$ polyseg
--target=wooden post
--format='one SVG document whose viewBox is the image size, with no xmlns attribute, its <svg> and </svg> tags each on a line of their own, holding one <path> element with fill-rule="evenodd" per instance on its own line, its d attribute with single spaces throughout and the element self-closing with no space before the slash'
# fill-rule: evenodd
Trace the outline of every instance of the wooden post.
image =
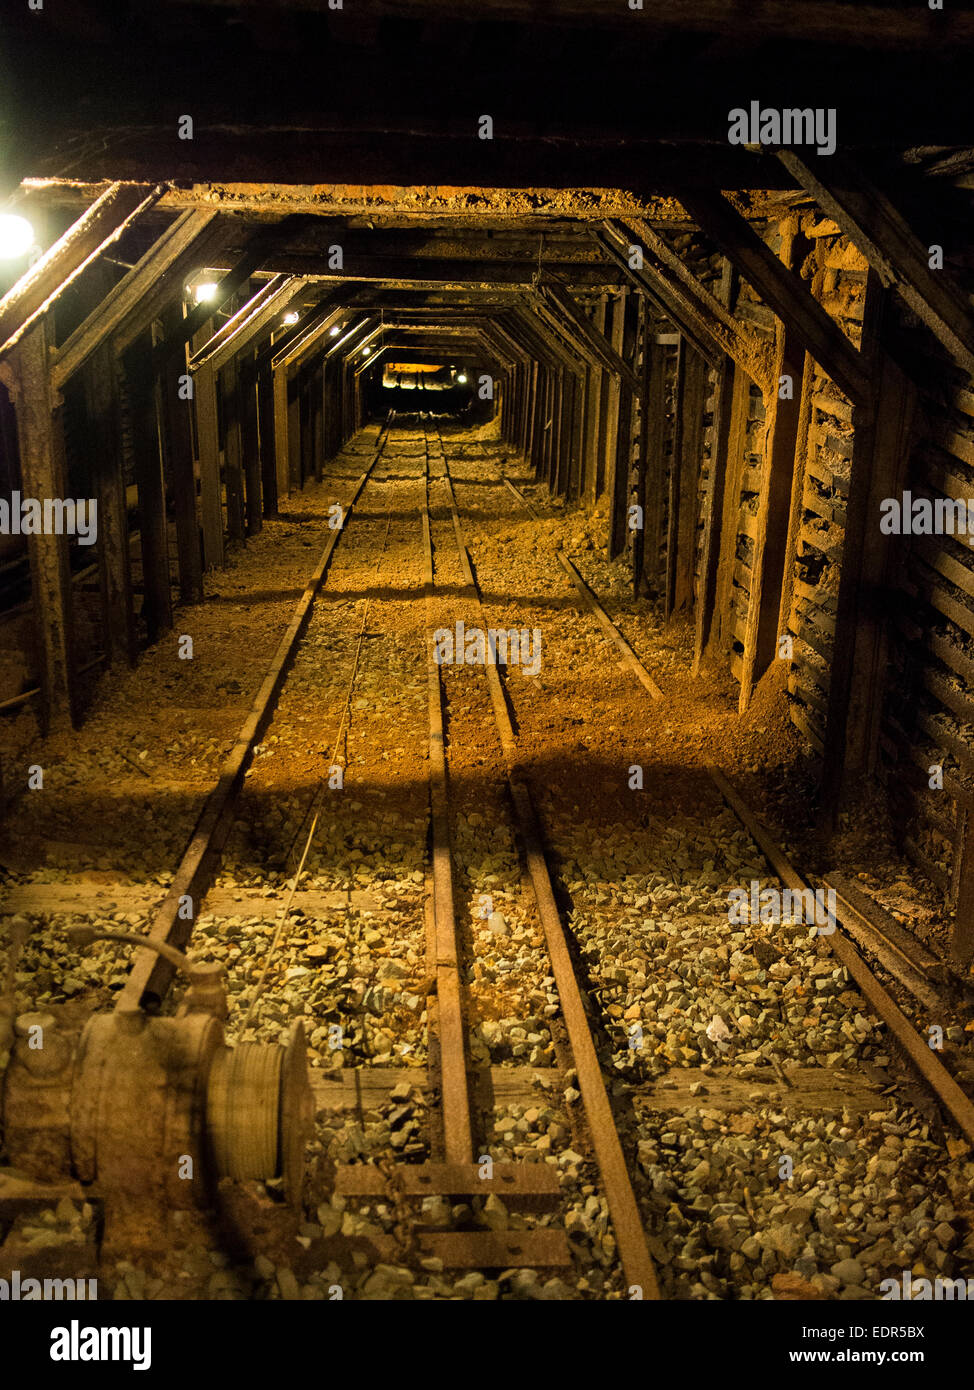
<svg viewBox="0 0 974 1390">
<path fill-rule="evenodd" d="M 289 445 L 288 375 L 287 366 L 277 366 L 273 372 L 274 427 L 277 504 L 290 493 Z"/>
<path fill-rule="evenodd" d="M 803 370 L 796 447 L 781 596 L 777 626 L 779 635 L 784 635 L 792 625 L 797 547 L 803 517 L 809 433 L 812 417 L 812 390 L 816 370 L 814 358 L 806 351 Z"/>
<path fill-rule="evenodd" d="M 745 450 L 751 389 L 750 378 L 736 362 L 730 372 L 730 418 L 728 429 L 723 507 L 719 521 L 720 541 L 718 552 L 715 601 L 708 642 L 703 653 L 704 660 L 719 653 L 729 657 L 734 641 L 734 619 L 731 606 L 735 568 L 737 563 L 737 531 L 746 457 Z"/>
<path fill-rule="evenodd" d="M 674 414 L 668 490 L 667 527 L 665 551 L 664 618 L 668 620 L 674 611 L 677 577 L 677 562 L 679 539 L 679 508 L 682 470 L 684 465 L 683 447 L 685 376 L 687 349 L 686 341 L 681 332 L 677 348 L 677 356 L 675 369 Z"/>
<path fill-rule="evenodd" d="M 243 449 L 240 414 L 239 378 L 235 358 L 228 361 L 220 374 L 225 424 L 225 462 L 227 525 L 228 539 L 243 542 L 245 536 L 243 458 Z"/>
<path fill-rule="evenodd" d="M 265 518 L 278 517 L 278 500 L 275 427 L 275 377 L 268 366 L 259 371 L 257 382 L 257 404 L 261 479 L 262 513 Z"/>
<path fill-rule="evenodd" d="M 629 390 L 628 381 L 623 381 L 618 375 L 602 371 L 602 387 L 598 488 L 599 494 L 614 487 L 613 477 L 619 437 L 621 394 L 623 389 Z M 623 338 L 625 327 L 627 292 L 621 294 L 608 302 L 604 322 L 607 337 L 616 353 L 623 358 Z M 614 545 L 613 554 L 618 553 L 618 538 L 610 530 L 610 551 Z"/>
<path fill-rule="evenodd" d="M 725 482 L 731 433 L 733 363 L 726 357 L 715 373 L 711 436 L 710 473 L 708 490 L 704 505 L 704 520 L 699 591 L 695 611 L 695 636 L 693 674 L 698 673 L 710 636 L 716 602 L 721 522 L 723 515 Z"/>
<path fill-rule="evenodd" d="M 779 618 L 801 404 L 804 356 L 803 348 L 783 324 L 779 324 L 779 344 L 776 356 L 777 374 L 790 380 L 792 396 L 783 399 L 776 393 L 766 404 L 765 465 L 762 472 L 758 506 L 759 528 L 755 544 L 738 707 L 742 713 L 747 709 L 755 686 L 776 656 Z"/>
<path fill-rule="evenodd" d="M 585 371 L 586 392 L 585 441 L 583 461 L 584 495 L 589 502 L 594 502 L 603 490 L 604 469 L 602 461 L 605 442 L 606 375 L 602 367 L 589 364 Z M 593 325 L 604 338 L 609 308 L 607 298 L 603 295 L 596 304 Z"/>
<path fill-rule="evenodd" d="M 62 425 L 57 401 L 52 391 L 48 362 L 48 322 L 43 315 L 25 332 L 0 368 L 14 406 L 17 422 L 22 497 L 39 500 L 65 500 L 65 476 Z M 40 655 L 39 683 L 40 687 L 39 719 L 43 733 L 78 718 L 71 587 L 67 534 L 27 534 L 37 647 Z"/>
<path fill-rule="evenodd" d="M 710 634 L 716 598 L 720 535 L 732 408 L 732 363 L 726 355 L 714 370 L 709 478 L 704 507 L 699 588 L 695 608 L 695 639 L 692 672 L 698 674 Z M 719 294 L 720 302 L 729 309 L 734 297 L 736 274 L 730 262 L 724 259 Z"/>
<path fill-rule="evenodd" d="M 958 859 L 953 875 L 952 889 L 955 899 L 955 912 L 950 941 L 950 956 L 955 967 L 966 973 L 974 956 L 974 815 L 969 807 L 959 807 L 960 825 L 955 848 Z"/>
<path fill-rule="evenodd" d="M 833 828 L 850 789 L 873 771 L 883 693 L 887 642 L 885 600 L 891 569 L 892 547 L 899 543 L 879 530 L 881 500 L 900 495 L 909 456 L 917 389 L 880 347 L 884 297 L 874 273 L 869 273 L 863 328 L 863 352 L 875 365 L 877 379 L 874 411 L 853 409 L 854 439 L 826 723 L 822 791 L 822 819 L 827 830 Z"/>
<path fill-rule="evenodd" d="M 188 347 L 184 344 L 181 357 L 175 354 L 165 365 L 162 381 L 162 407 L 167 469 L 173 496 L 177 542 L 180 600 L 187 604 L 200 602 L 203 596 L 202 557 L 197 481 L 193 442 L 193 397 L 187 397 L 185 386 L 188 379 Z M 184 316 L 183 303 L 176 303 L 163 316 L 164 331 L 168 334 L 181 327 Z M 197 382 L 191 381 L 194 396 Z"/>
<path fill-rule="evenodd" d="M 707 384 L 707 362 L 685 343 L 680 441 L 679 487 L 676 496 L 676 517 L 671 517 L 671 528 L 675 529 L 676 543 L 673 567 L 672 612 L 681 611 L 694 603 L 698 501 L 698 484 L 702 460 L 703 430 L 703 415 Z"/>
<path fill-rule="evenodd" d="M 324 374 L 323 360 L 319 360 L 311 380 L 311 437 L 312 467 L 315 482 L 320 484 L 322 477 L 323 451 L 324 447 L 323 434 L 323 408 Z"/>
<path fill-rule="evenodd" d="M 314 413 L 313 398 L 315 375 L 313 369 L 309 367 L 302 372 L 299 396 L 301 428 L 300 433 L 300 483 L 302 490 L 314 474 Z"/>
<path fill-rule="evenodd" d="M 771 389 L 763 394 L 766 417 L 763 465 L 758 503 L 758 530 L 754 548 L 739 695 L 739 712 L 747 710 L 755 686 L 776 656 L 793 483 L 801 408 L 801 384 L 804 378 L 805 340 L 795 319 L 773 300 L 768 300 L 783 311 L 777 319 Z M 796 246 L 797 220 L 791 219 L 783 225 L 781 246 L 777 257 L 765 247 L 760 255 L 771 269 L 772 279 L 783 279 L 787 287 L 792 285 L 790 266 L 804 253 Z M 821 317 L 822 310 L 808 289 L 803 284 L 794 294 L 813 308 L 810 318 Z M 748 229 L 741 234 L 749 241 L 752 235 Z M 864 374 L 861 362 L 857 369 Z"/>
<path fill-rule="evenodd" d="M 574 397 L 571 421 L 571 446 L 569 456 L 568 497 L 573 500 L 581 499 L 585 451 L 585 427 L 589 385 L 589 372 L 583 372 L 574 382 Z"/>
<path fill-rule="evenodd" d="M 261 469 L 258 417 L 258 390 L 254 359 L 255 355 L 252 351 L 243 354 L 239 362 L 238 380 L 240 425 L 246 507 L 246 534 L 249 538 L 262 530 Z"/>
<path fill-rule="evenodd" d="M 222 567 L 224 563 L 224 533 L 222 491 L 219 450 L 219 432 L 216 375 L 211 365 L 205 364 L 197 370 L 195 381 L 195 398 L 199 455 L 204 564 L 207 569 Z"/>
<path fill-rule="evenodd" d="M 164 632 L 172 629 L 171 580 L 169 567 L 166 495 L 159 416 L 160 394 L 152 369 L 152 351 L 156 334 L 154 329 L 132 346 L 126 356 L 126 371 L 129 384 L 135 474 L 137 483 L 143 577 L 143 612 L 149 641 L 153 642 Z"/>
<path fill-rule="evenodd" d="M 653 319 L 647 311 L 646 344 L 644 350 L 644 367 L 647 382 L 643 393 L 641 450 L 644 497 L 644 526 L 637 570 L 633 575 L 636 594 L 644 576 L 658 586 L 661 573 L 663 494 L 665 474 L 665 403 L 666 365 L 665 348 L 656 342 Z"/>
<path fill-rule="evenodd" d="M 121 420 L 116 358 L 110 344 L 104 343 L 90 356 L 84 369 L 90 450 L 91 472 L 98 503 L 98 546 L 105 652 L 110 663 L 120 659 L 132 665 L 137 657 L 130 566 L 128 518 L 121 440 Z"/>
<path fill-rule="evenodd" d="M 304 393 L 302 388 L 300 372 L 295 372 L 288 381 L 287 388 L 287 460 L 289 493 L 303 488 L 302 464 L 302 400 Z"/>
<path fill-rule="evenodd" d="M 608 488 L 610 495 L 609 559 L 614 558 L 624 550 L 629 532 L 627 523 L 631 484 L 631 471 L 633 459 L 633 393 L 628 380 L 616 379 L 613 386 L 614 403 L 610 403 L 610 424 L 608 470 Z M 612 339 L 614 349 L 628 362 L 635 362 L 638 327 L 638 297 L 624 292 L 617 303 Z"/>
</svg>

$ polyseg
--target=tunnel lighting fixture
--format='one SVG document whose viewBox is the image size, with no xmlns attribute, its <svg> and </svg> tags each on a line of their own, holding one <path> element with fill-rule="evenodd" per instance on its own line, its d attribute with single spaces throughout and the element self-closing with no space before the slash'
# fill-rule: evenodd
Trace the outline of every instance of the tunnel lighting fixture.
<svg viewBox="0 0 974 1390">
<path fill-rule="evenodd" d="M 362 351 L 363 356 L 367 356 L 371 355 L 372 350 L 370 346 L 365 346 Z"/>
<path fill-rule="evenodd" d="M 208 302 L 214 299 L 216 295 L 218 287 L 217 282 L 204 282 L 196 285 L 193 289 L 193 293 L 197 304 L 204 302 Z"/>
<path fill-rule="evenodd" d="M 335 337 L 339 334 L 340 330 L 339 326 L 335 325 L 330 328 L 329 332 L 331 337 Z"/>
<path fill-rule="evenodd" d="M 287 325 L 292 325 L 298 322 L 299 318 L 299 313 L 292 311 L 291 312 L 285 313 L 283 317 L 283 323 Z"/>
<path fill-rule="evenodd" d="M 26 255 L 34 244 L 34 230 L 31 223 L 25 218 L 16 214 L 1 214 L 0 219 L 0 259 L 7 260 L 16 259 Z"/>
<path fill-rule="evenodd" d="M 457 377 L 458 384 L 466 384 L 468 379 L 466 373 L 460 373 Z"/>
</svg>

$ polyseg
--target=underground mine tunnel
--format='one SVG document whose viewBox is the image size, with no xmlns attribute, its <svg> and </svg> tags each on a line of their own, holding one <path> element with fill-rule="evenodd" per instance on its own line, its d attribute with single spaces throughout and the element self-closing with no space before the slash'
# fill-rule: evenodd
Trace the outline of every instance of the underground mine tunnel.
<svg viewBox="0 0 974 1390">
<path fill-rule="evenodd" d="M 892 70 L 867 64 L 852 6 L 789 5 L 798 37 L 881 105 L 884 136 L 817 152 L 816 110 L 758 111 L 747 140 L 728 137 L 752 110 L 726 65 L 751 49 L 768 92 L 781 55 L 707 6 L 680 7 L 640 39 L 574 0 L 565 27 L 521 4 L 497 5 L 496 30 L 467 17 L 428 61 L 511 34 L 522 76 L 537 31 L 553 72 L 610 57 L 631 75 L 650 64 L 655 134 L 621 79 L 616 130 L 594 102 L 560 144 L 539 119 L 480 161 L 484 117 L 448 134 L 397 112 L 397 67 L 433 41 L 398 11 L 333 66 L 340 101 L 375 61 L 376 128 L 232 126 L 177 148 L 176 118 L 139 117 L 135 49 L 124 140 L 93 101 L 83 141 L 66 108 L 30 132 L 0 225 L 0 1000 L 0 1296 L 204 1300 L 864 1300 L 951 1297 L 972 1288 L 974 847 L 974 318 L 971 307 L 971 147 L 906 131 Z M 342 44 L 341 20 L 281 8 L 273 32 L 248 13 L 231 36 L 240 80 L 270 53 L 265 100 L 287 62 L 300 105 L 308 33 Z M 959 75 L 914 12 L 891 5 L 874 31 L 902 65 L 920 63 L 916 108 Z M 219 6 L 179 6 L 170 54 L 211 37 Z M 688 71 L 713 87 L 720 115 L 671 103 Z M 454 60 L 443 71 L 451 102 L 464 81 Z"/>
</svg>

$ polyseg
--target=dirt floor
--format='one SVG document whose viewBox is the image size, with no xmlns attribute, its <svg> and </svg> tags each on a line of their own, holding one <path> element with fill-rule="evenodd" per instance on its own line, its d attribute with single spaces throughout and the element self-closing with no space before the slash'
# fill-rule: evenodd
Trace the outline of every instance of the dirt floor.
<svg viewBox="0 0 974 1390">
<path fill-rule="evenodd" d="M 875 1298 L 881 1280 L 903 1270 L 963 1275 L 974 1259 L 967 1204 L 974 1164 L 900 1068 L 885 1035 L 822 942 L 802 926 L 735 925 L 727 909 L 731 889 L 777 882 L 705 771 L 723 768 L 809 878 L 841 867 L 937 949 L 950 915 L 898 855 L 882 822 L 853 812 L 829 844 L 816 834 L 813 760 L 790 718 L 783 669 L 769 671 L 744 717 L 727 673 L 692 674 L 692 627 L 685 616 L 664 624 L 653 597 L 634 598 L 624 562 L 604 559 L 605 512 L 555 503 L 501 444 L 495 424 L 472 430 L 407 421 L 395 426 L 347 523 L 270 725 L 248 774 L 216 881 L 200 912 L 192 949 L 228 970 L 230 1040 L 275 1043 L 302 1020 L 319 1104 L 305 1211 L 296 1224 L 267 1217 L 267 1239 L 235 1254 L 194 1220 L 166 1240 L 167 1255 L 116 1252 L 106 1270 L 118 1297 L 328 1297 L 333 1285 L 363 1298 L 617 1298 L 625 1295 L 613 1233 L 565 1054 L 558 999 L 509 804 L 504 765 L 482 667 L 443 665 L 454 872 L 471 1065 L 495 1077 L 494 1101 L 479 1107 L 476 1141 L 490 1157 L 555 1164 L 563 1196 L 555 1221 L 570 1235 L 571 1269 L 447 1274 L 430 1262 L 349 1260 L 335 1254 L 334 1239 L 396 1235 L 401 1215 L 392 1203 L 348 1203 L 332 1191 L 336 1164 L 427 1159 L 437 1146 L 426 1079 L 433 1000 L 426 910 L 428 863 L 428 627 L 489 626 L 537 637 L 537 670 L 507 666 L 502 680 L 615 1106 L 667 1298 Z M 17 913 L 0 917 L 0 948 L 26 923 L 27 938 L 13 978 L 19 1010 L 69 1007 L 74 1028 L 123 987 L 132 947 L 103 942 L 79 952 L 64 931 L 78 921 L 145 932 L 326 539 L 329 506 L 347 499 L 383 441 L 370 426 L 208 583 L 203 604 L 177 610 L 176 629 L 127 669 L 102 677 L 81 730 L 40 738 L 28 707 L 0 726 L 6 805 L 0 847 L 2 891 Z M 655 702 L 618 658 L 556 558 L 562 545 L 664 693 Z M 434 1228 L 526 1229 L 536 1219 L 476 1201 L 428 1210 Z M 464 589 L 444 476 L 449 471 L 484 613 Z M 345 1109 L 323 1102 L 353 1072 L 372 1075 L 373 1099 Z M 949 1019 L 943 1061 L 960 1074 L 968 1063 L 969 1034 Z M 420 515 L 429 496 L 435 590 L 427 613 Z M 30 766 L 43 768 L 43 788 L 17 793 Z M 540 521 L 503 485 L 505 475 L 526 491 Z M 67 1240 L 91 1216 L 62 1214 Z M 23 1223 L 7 1240 L 30 1245 Z"/>
</svg>

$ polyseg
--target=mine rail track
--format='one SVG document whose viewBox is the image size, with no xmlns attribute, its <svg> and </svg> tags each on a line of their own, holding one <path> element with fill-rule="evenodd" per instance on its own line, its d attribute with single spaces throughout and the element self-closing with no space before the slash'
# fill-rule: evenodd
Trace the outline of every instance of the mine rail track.
<svg viewBox="0 0 974 1390">
<path fill-rule="evenodd" d="M 426 1230 L 412 1204 L 429 1196 L 499 1196 L 507 1205 L 545 1211 L 557 1208 L 561 1193 L 557 1168 L 543 1162 L 494 1162 L 486 1167 L 474 1148 L 475 1121 L 467 1017 L 462 976 L 464 944 L 454 897 L 455 874 L 450 833 L 450 742 L 444 714 L 448 699 L 434 652 L 433 631 L 437 604 L 452 602 L 456 612 L 473 613 L 485 628 L 487 620 L 443 444 L 435 424 L 426 423 L 422 475 L 405 474 L 400 480 L 421 483 L 425 497 L 420 517 L 423 553 L 429 753 L 430 856 L 428 930 L 435 985 L 429 1000 L 430 1067 L 439 1129 L 436 1158 L 426 1162 L 354 1163 L 337 1167 L 334 1191 L 341 1198 L 390 1200 L 401 1214 L 405 1235 L 375 1241 L 375 1254 L 386 1258 L 437 1257 L 444 1267 L 478 1269 L 521 1267 L 554 1270 L 573 1261 L 564 1231 L 554 1226 L 507 1230 Z M 520 850 L 533 891 L 593 1149 L 630 1297 L 657 1299 L 660 1287 L 592 1032 L 586 1002 L 559 910 L 528 774 L 519 750 L 513 702 L 492 661 L 483 665 Z M 356 479 L 344 507 L 344 523 L 328 540 L 215 787 L 207 799 L 166 897 L 154 914 L 149 935 L 157 950 L 139 950 L 115 1010 L 120 1014 L 159 1006 L 175 976 L 174 954 L 187 944 L 216 869 L 253 751 L 274 716 L 275 706 L 335 549 L 388 441 L 391 419 L 385 422 L 368 465 Z M 853 937 L 926 1007 L 955 1007 L 962 996 L 942 964 L 896 924 L 884 922 L 853 882 L 830 874 L 842 905 L 825 940 L 860 992 L 965 1137 L 974 1144 L 974 1106 L 852 944 Z M 665 696 L 570 559 L 559 550 L 554 553 L 583 604 L 651 701 Z M 784 884 L 798 892 L 808 885 L 719 768 L 706 769 L 718 791 Z M 450 518 L 463 586 L 453 599 L 439 579 L 431 519 L 435 508 Z M 540 515 L 510 478 L 496 479 L 533 517 Z M 178 910 L 188 897 L 195 907 L 189 920 Z"/>
<path fill-rule="evenodd" d="M 429 724 L 429 790 L 431 849 L 429 922 L 435 975 L 435 1022 L 431 1021 L 431 1074 L 437 1094 L 443 1161 L 358 1163 L 336 1169 L 334 1193 L 343 1199 L 386 1199 L 401 1213 L 403 1236 L 373 1240 L 373 1255 L 380 1257 L 436 1256 L 446 1268 L 529 1268 L 553 1270 L 573 1265 L 565 1230 L 543 1224 L 530 1229 L 437 1231 L 423 1228 L 409 1203 L 435 1194 L 459 1198 L 498 1196 L 509 1206 L 538 1210 L 557 1208 L 562 1199 L 558 1169 L 542 1162 L 485 1163 L 474 1151 L 468 1037 L 461 979 L 462 946 L 453 896 L 454 867 L 451 860 L 448 749 L 444 729 L 444 693 L 433 651 L 433 607 L 439 597 L 430 521 L 431 488 L 446 491 L 466 590 L 462 599 L 480 609 L 481 601 L 464 543 L 448 471 L 431 475 L 428 439 L 422 476 L 391 474 L 391 480 L 422 481 L 426 500 L 422 512 Z M 343 504 L 344 524 L 330 536 L 276 652 L 247 719 L 202 810 L 164 901 L 154 912 L 148 934 L 152 947 L 139 949 L 115 1007 L 116 1017 L 132 1016 L 139 1009 L 158 1010 L 181 968 L 180 951 L 188 945 L 219 862 L 253 753 L 275 717 L 276 704 L 337 545 L 389 439 L 390 419 L 385 423 L 369 463 Z M 519 764 L 515 737 L 496 670 L 488 665 L 486 673 L 518 831 L 545 936 L 569 1044 L 630 1296 L 658 1298 L 659 1289 L 557 907 L 530 793 Z M 103 934 L 140 946 L 144 938 L 136 933 L 96 933 L 81 929 L 78 944 Z M 292 1145 L 287 1191 L 301 1191 Z M 303 855 L 283 910 L 279 936 L 304 863 Z M 231 1164 L 238 1136 L 221 1141 Z M 217 1097 L 228 1105 L 232 1073 Z M 247 1015 L 248 1021 L 265 980 L 262 975 Z M 293 1037 L 282 1066 L 293 1065 Z M 305 854 L 315 833 L 313 819 Z M 213 966 L 214 982 L 223 968 Z M 180 910 L 189 900 L 193 912 Z"/>
<path fill-rule="evenodd" d="M 486 1179 L 472 1161 L 470 1107 L 459 964 L 460 947 L 453 898 L 453 872 L 450 859 L 447 761 L 443 724 L 443 689 L 433 651 L 432 602 L 437 592 L 435 556 L 430 525 L 432 494 L 438 488 L 449 510 L 464 587 L 457 606 L 484 618 L 482 599 L 472 567 L 438 430 L 427 425 L 427 501 L 422 518 L 426 570 L 428 669 L 430 700 L 430 777 L 432 814 L 433 922 L 437 976 L 437 1005 L 444 1142 L 451 1168 L 430 1171 L 431 1180 L 454 1183 L 454 1191 L 554 1199 L 558 1191 L 557 1174 L 544 1164 L 494 1165 L 493 1179 Z M 483 666 L 506 773 L 517 836 L 533 890 L 591 1138 L 630 1296 L 656 1300 L 659 1288 L 578 981 L 556 901 L 541 832 L 502 685 L 494 663 Z M 569 1252 L 561 1232 L 519 1232 L 507 1251 L 507 1263 L 568 1264 Z M 497 1235 L 460 1232 L 455 1240 L 464 1246 L 464 1260 L 489 1266 L 497 1249 Z M 354 1169 L 339 1174 L 338 1191 L 347 1196 L 358 1190 Z M 421 1184 L 418 1173 L 410 1175 L 410 1183 Z M 465 1177 L 462 1189 L 455 1184 Z"/>
<path fill-rule="evenodd" d="M 330 535 L 271 662 L 249 714 L 222 769 L 218 782 L 208 797 L 175 874 L 167 896 L 155 912 L 148 936 L 151 943 L 179 949 L 188 942 L 201 903 L 209 886 L 232 823 L 234 807 L 256 747 L 274 715 L 275 704 L 337 546 L 355 506 L 387 445 L 390 421 L 386 419 L 371 461 L 355 482 L 351 495 L 343 504 L 345 522 Z M 166 955 L 154 950 L 143 950 L 136 956 L 128 982 L 117 999 L 116 1011 L 131 1011 L 151 999 L 161 1001 L 173 980 L 173 965 Z M 188 919 L 180 909 L 187 900 L 193 904 L 193 913 Z"/>
<path fill-rule="evenodd" d="M 896 1042 L 933 1097 L 952 1118 L 969 1143 L 974 1144 L 974 1103 L 956 1082 L 853 944 L 857 940 L 922 1006 L 935 1010 L 939 1018 L 955 1017 L 959 1007 L 970 1013 L 971 991 L 950 969 L 844 876 L 833 872 L 825 877 L 826 885 L 836 890 L 839 907 L 836 915 L 829 914 L 824 940 Z M 796 893 L 808 888 L 807 882 L 720 769 L 711 766 L 706 770 L 725 803 L 730 807 L 780 879 Z M 664 696 L 569 560 L 560 550 L 555 554 L 578 590 L 581 598 L 622 653 L 625 662 L 654 700 Z M 499 480 L 535 520 L 541 516 L 521 490 L 504 475 Z"/>
</svg>

